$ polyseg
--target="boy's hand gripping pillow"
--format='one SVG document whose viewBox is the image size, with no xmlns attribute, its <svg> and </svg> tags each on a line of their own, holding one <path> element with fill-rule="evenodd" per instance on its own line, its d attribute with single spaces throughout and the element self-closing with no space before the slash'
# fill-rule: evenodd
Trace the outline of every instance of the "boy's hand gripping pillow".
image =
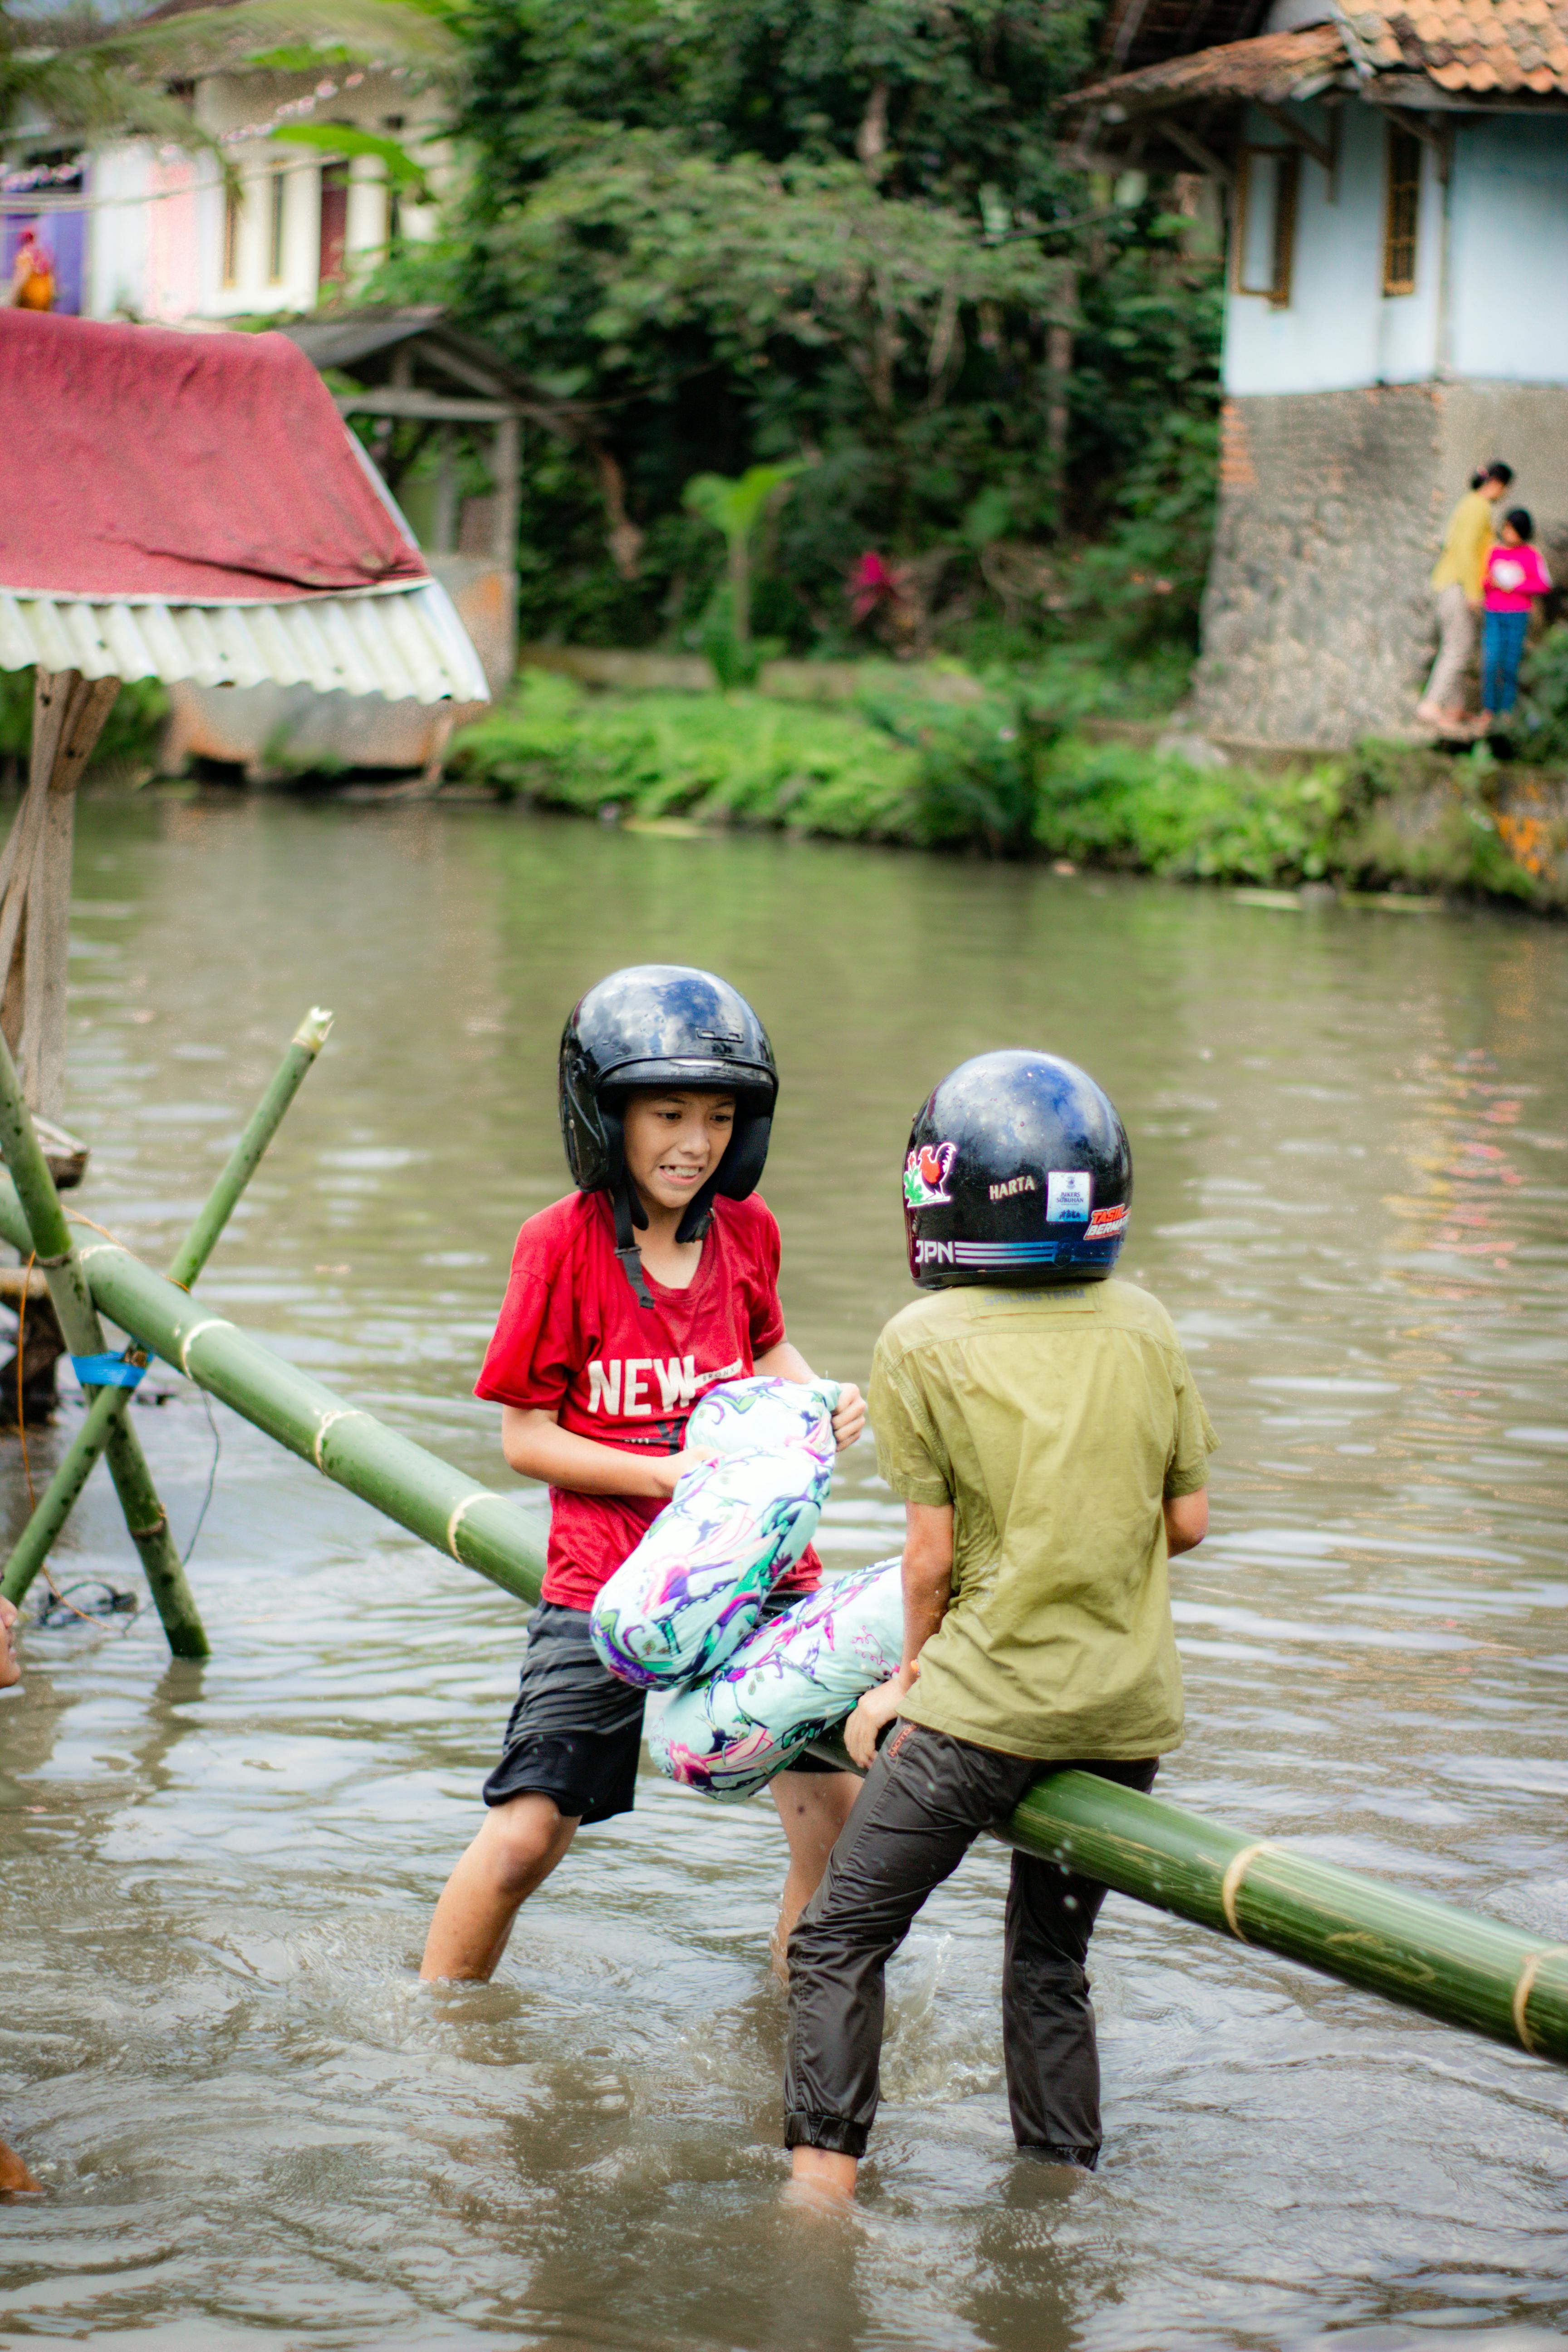
<svg viewBox="0 0 1568 2352">
<path fill-rule="evenodd" d="M 645 1687 L 671 1687 L 714 1671 L 754 1631 L 764 1600 L 809 1544 L 827 1494 L 836 1446 L 831 1418 L 840 1392 L 837 1382 L 795 1383 L 768 1377 L 722 1382 L 704 1395 L 687 1423 L 686 1449 L 712 1456 L 680 1476 L 673 1496 L 635 1550 L 602 1588 L 590 1616 L 591 1639 L 605 1666 L 622 1679 Z"/>
</svg>

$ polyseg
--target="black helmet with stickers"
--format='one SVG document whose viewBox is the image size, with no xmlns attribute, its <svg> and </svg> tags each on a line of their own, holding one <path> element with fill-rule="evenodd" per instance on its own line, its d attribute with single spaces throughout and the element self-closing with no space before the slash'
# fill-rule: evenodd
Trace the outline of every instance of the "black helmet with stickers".
<svg viewBox="0 0 1568 2352">
<path fill-rule="evenodd" d="M 581 1191 L 607 1190 L 616 1213 L 617 1254 L 642 1303 L 650 1305 L 632 1229 L 647 1222 L 626 1168 L 622 1116 L 628 1093 L 651 1089 L 704 1089 L 731 1093 L 735 1099 L 734 1129 L 719 1166 L 684 1210 L 676 1238 L 683 1242 L 701 1237 L 716 1196 L 742 1200 L 755 1191 L 766 1159 L 778 1080 L 772 1045 L 757 1015 L 738 991 L 714 973 L 680 965 L 644 964 L 614 972 L 587 992 L 564 1024 L 559 1057 L 559 1107 L 563 1140 L 574 1181 Z"/>
<path fill-rule="evenodd" d="M 904 1171 L 904 1200 L 910 1273 L 922 1289 L 981 1285 L 1031 1288 L 1103 1278 L 1113 1269 L 1126 1230 L 1131 1188 L 1131 1147 L 1115 1107 L 1089 1074 L 1060 1057 L 1039 1052 L 1006 1050 L 981 1055 L 959 1066 L 937 1087 L 913 1120 Z"/>
</svg>

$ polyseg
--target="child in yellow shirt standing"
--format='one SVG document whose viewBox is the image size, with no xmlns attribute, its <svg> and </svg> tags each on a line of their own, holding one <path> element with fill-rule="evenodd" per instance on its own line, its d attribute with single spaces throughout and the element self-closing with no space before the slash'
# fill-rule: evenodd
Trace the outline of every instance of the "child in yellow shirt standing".
<svg viewBox="0 0 1568 2352">
<path fill-rule="evenodd" d="M 1421 724 L 1455 732 L 1466 724 L 1464 696 L 1466 676 L 1476 647 L 1478 616 L 1481 614 L 1486 564 L 1495 540 L 1493 510 L 1514 477 L 1509 465 L 1498 461 L 1476 476 L 1450 518 L 1442 552 L 1430 576 L 1437 610 L 1440 648 L 1416 716 Z"/>
</svg>

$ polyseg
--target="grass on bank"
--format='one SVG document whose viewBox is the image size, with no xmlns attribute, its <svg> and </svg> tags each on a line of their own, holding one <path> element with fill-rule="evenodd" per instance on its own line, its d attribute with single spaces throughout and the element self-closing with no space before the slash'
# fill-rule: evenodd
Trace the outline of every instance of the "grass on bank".
<svg viewBox="0 0 1568 2352">
<path fill-rule="evenodd" d="M 1483 752 L 1456 761 L 1403 746 L 1381 743 L 1267 772 L 1240 765 L 1195 768 L 1175 753 L 1130 740 L 1098 740 L 1068 717 L 1055 680 L 1008 680 L 969 706 L 941 705 L 892 691 L 868 693 L 853 710 L 778 701 L 756 694 L 590 693 L 562 677 L 531 673 L 510 700 L 454 740 L 453 770 L 507 796 L 594 814 L 613 807 L 623 819 L 742 825 L 1017 856 L 1034 854 L 1194 880 L 1279 886 L 1321 880 L 1353 888 L 1446 889 L 1548 906 L 1568 904 L 1568 826 L 1556 816 L 1554 787 L 1526 834 L 1496 803 L 1500 772 Z"/>
</svg>

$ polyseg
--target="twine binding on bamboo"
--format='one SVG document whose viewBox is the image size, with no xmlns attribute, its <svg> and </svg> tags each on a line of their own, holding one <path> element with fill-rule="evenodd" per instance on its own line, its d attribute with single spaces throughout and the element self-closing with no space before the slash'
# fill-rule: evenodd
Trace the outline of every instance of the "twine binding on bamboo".
<svg viewBox="0 0 1568 2352">
<path fill-rule="evenodd" d="M 1521 2047 L 1530 2054 L 1541 2054 L 1528 2026 L 1528 2004 L 1542 1962 L 1554 1957 L 1568 1957 L 1568 1946 L 1545 1947 L 1528 1955 L 1522 1965 L 1511 1999 L 1511 2015 L 1516 2034 Z"/>
<path fill-rule="evenodd" d="M 1244 1943 L 1248 1941 L 1238 1922 L 1237 1905 L 1245 1877 L 1253 1864 L 1261 1853 L 1273 1851 L 1272 1842 L 1265 1840 L 1255 1842 L 1240 1849 L 1227 1865 L 1221 1884 L 1220 1899 L 1226 1920 L 1232 1935 Z"/>
<path fill-rule="evenodd" d="M 311 1448 L 311 1457 L 317 1469 L 325 1472 L 322 1450 L 327 1434 L 336 1423 L 352 1417 L 362 1416 L 363 1409 L 345 1407 L 340 1407 L 324 1414 L 317 1427 Z"/>
<path fill-rule="evenodd" d="M 478 1504 L 497 1499 L 489 1489 L 475 1489 L 458 1502 L 448 1518 L 446 1533 L 447 1549 L 455 1559 L 460 1558 L 458 1549 L 458 1537 L 464 1519 L 468 1511 Z"/>
<path fill-rule="evenodd" d="M 235 1328 L 228 1319 L 216 1317 L 206 1318 L 195 1324 L 181 1340 L 179 1353 L 181 1369 L 190 1375 L 189 1353 L 196 1339 L 213 1328 Z"/>
</svg>

